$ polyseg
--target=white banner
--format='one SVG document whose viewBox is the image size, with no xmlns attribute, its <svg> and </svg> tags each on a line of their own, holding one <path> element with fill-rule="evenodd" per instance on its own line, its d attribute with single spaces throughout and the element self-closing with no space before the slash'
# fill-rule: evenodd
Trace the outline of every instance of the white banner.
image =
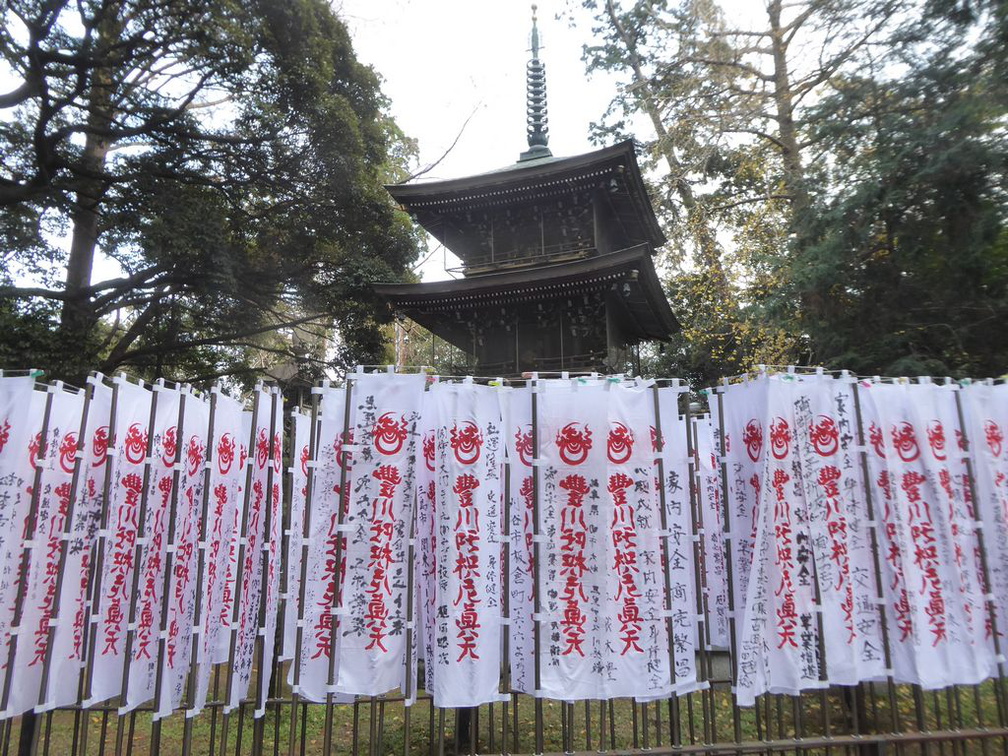
<svg viewBox="0 0 1008 756">
<path fill-rule="evenodd" d="M 534 563 L 533 530 L 534 500 L 533 463 L 532 393 L 526 388 L 513 388 L 500 393 L 502 420 L 509 468 L 510 524 L 508 593 L 510 621 L 509 647 L 511 684 L 513 690 L 530 694 L 535 691 L 534 670 L 534 627 L 532 621 L 534 594 Z"/>
<path fill-rule="evenodd" d="M 976 497 L 974 517 L 978 515 L 983 525 L 983 542 L 986 552 L 990 584 L 988 590 L 1001 599 L 994 603 L 997 631 L 1003 636 L 1008 627 L 1008 562 L 1008 440 L 1008 385 L 971 384 L 960 393 L 965 424 L 964 437 L 957 438 L 959 443 L 952 447 L 953 451 L 967 447 L 974 475 Z M 964 487 L 964 495 L 972 494 L 967 480 Z M 1004 641 L 1000 649 L 1005 650 Z"/>
<path fill-rule="evenodd" d="M 70 538 L 68 542 L 59 607 L 60 618 L 53 637 L 45 708 L 71 705 L 78 700 L 81 662 L 87 637 L 89 598 L 87 594 L 90 572 L 94 565 L 96 536 L 100 526 L 106 469 L 109 463 L 109 429 L 112 389 L 97 376 L 87 379 L 92 392 L 82 447 L 83 453 L 77 483 L 77 497 L 74 503 Z"/>
<path fill-rule="evenodd" d="M 12 686 L 4 716 L 16 716 L 35 707 L 39 702 L 42 678 L 49 647 L 50 619 L 62 613 L 57 605 L 57 578 L 61 568 L 62 538 L 71 509 L 71 491 L 84 396 L 83 392 L 73 392 L 50 387 L 51 403 L 47 429 L 43 443 L 32 457 L 33 466 L 41 470 L 33 538 L 34 545 L 30 547 L 18 642 L 12 673 Z"/>
<path fill-rule="evenodd" d="M 193 392 L 94 377 L 86 418 L 83 394 L 55 385 L 38 391 L 31 378 L 0 379 L 0 683 L 10 674 L 2 717 L 119 697 L 123 713 L 154 700 L 155 717 L 168 716 L 185 702 L 190 717 L 205 707 L 215 664 L 227 711 L 252 698 L 261 717 L 278 655 L 291 660 L 287 680 L 302 700 L 343 702 L 400 688 L 412 703 L 420 647 L 436 707 L 459 708 L 500 700 L 502 678 L 517 692 L 565 701 L 628 697 L 651 700 L 698 690 L 697 644 L 717 647 L 735 631 L 736 701 L 749 706 L 762 693 L 785 693 L 892 678 L 929 689 L 978 683 L 998 673 L 991 610 L 1002 634 L 1008 623 L 1008 386 L 866 381 L 789 373 L 717 387 L 710 415 L 693 421 L 695 459 L 689 460 L 686 423 L 677 411 L 683 388 L 614 378 L 540 380 L 522 389 L 432 381 L 421 375 L 350 375 L 351 390 L 320 387 L 317 424 L 301 412 L 292 413 L 290 534 L 283 550 L 283 401 L 277 389 L 257 392 L 254 413 L 214 390 L 212 403 Z M 18 591 L 24 591 L 18 630 L 12 628 Z M 886 668 L 882 621 L 888 634 L 891 671 Z M 507 631 L 511 658 L 501 659 Z"/>
<path fill-rule="evenodd" d="M 540 617 L 532 617 L 538 625 L 541 673 L 538 696 L 567 700 L 607 698 L 605 681 L 613 672 L 606 669 L 602 635 L 603 613 L 612 625 L 615 615 L 603 604 L 604 575 L 611 567 L 607 559 L 611 518 L 604 516 L 602 506 L 606 492 L 606 441 L 608 433 L 607 397 L 604 384 L 597 381 L 581 385 L 577 382 L 544 382 L 535 388 L 538 447 L 532 463 L 540 462 L 538 473 L 539 556 L 537 592 L 540 596 Z"/>
<path fill-rule="evenodd" d="M 930 412 L 924 413 L 925 403 L 914 402 L 918 424 L 923 425 L 929 452 L 923 455 L 931 487 L 946 517 L 946 525 L 952 548 L 950 567 L 955 579 L 953 584 L 959 595 L 965 624 L 963 641 L 967 648 L 965 654 L 973 666 L 961 671 L 963 684 L 982 680 L 997 674 L 991 624 L 986 599 L 987 592 L 978 538 L 975 532 L 976 516 L 967 464 L 958 441 L 964 437 L 956 396 L 959 388 L 950 384 L 940 385 L 927 384 L 919 386 L 919 391 L 930 395 L 933 402 Z"/>
<path fill-rule="evenodd" d="M 698 617 L 702 616 L 696 596 L 695 551 L 693 540 L 695 529 L 690 499 L 689 462 L 685 418 L 678 413 L 679 389 L 674 387 L 658 388 L 660 429 L 657 422 L 651 429 L 652 448 L 660 458 L 663 479 L 655 481 L 660 497 L 664 497 L 668 533 L 666 537 L 667 559 L 664 560 L 669 580 L 669 605 L 665 608 L 671 612 L 672 644 L 672 680 L 675 694 L 684 694 L 698 688 L 696 661 L 698 634 Z"/>
<path fill-rule="evenodd" d="M 287 554 L 285 556 L 287 566 L 287 595 L 284 605 L 284 626 L 283 643 L 279 657 L 280 661 L 292 660 L 296 657 L 297 625 L 300 603 L 302 550 L 308 475 L 310 460 L 310 438 L 313 429 L 310 415 L 295 409 L 291 414 L 293 433 L 291 452 L 290 480 L 292 488 L 290 496 L 291 508 Z"/>
<path fill-rule="evenodd" d="M 831 684 L 851 685 L 885 676 L 884 648 L 877 604 L 877 591 L 867 512 L 855 439 L 857 430 L 851 381 L 822 376 L 805 376 L 794 384 L 795 446 L 807 504 L 809 527 L 822 608 L 823 639 L 827 674 Z"/>
<path fill-rule="evenodd" d="M 169 571 L 167 610 L 162 616 L 161 631 L 164 637 L 164 655 L 161 661 L 161 687 L 156 692 L 157 716 L 168 716 L 180 705 L 185 689 L 186 678 L 190 669 L 195 609 L 198 594 L 199 544 L 204 537 L 201 520 L 204 500 L 204 487 L 207 477 L 205 465 L 208 441 L 209 402 L 187 389 L 183 392 L 184 416 L 177 443 L 181 445 L 176 479 L 178 483 L 175 510 L 172 515 L 171 541 L 166 566 Z"/>
<path fill-rule="evenodd" d="M 194 672 L 196 676 L 194 700 L 190 702 L 187 716 L 197 715 L 206 704 L 213 664 L 218 661 L 220 647 L 228 645 L 230 624 L 233 607 L 233 583 L 228 582 L 228 572 L 231 567 L 231 550 L 235 542 L 235 523 L 239 522 L 242 503 L 240 492 L 245 477 L 244 452 L 248 431 L 244 431 L 246 441 L 241 441 L 244 426 L 242 404 L 216 390 L 214 394 L 213 429 L 207 448 L 207 458 L 210 468 L 208 491 L 204 492 L 207 497 L 207 517 L 201 551 L 204 564 L 200 600 L 199 619 Z"/>
<path fill-rule="evenodd" d="M 333 612 L 341 603 L 339 580 L 345 568 L 346 536 L 339 533 L 340 516 L 346 519 L 352 455 L 355 412 L 351 406 L 350 419 L 346 420 L 346 389 L 327 386 L 321 390 L 317 451 L 313 466 L 308 468 L 312 479 L 311 496 L 306 513 L 309 523 L 309 537 L 303 591 L 303 602 L 300 608 L 300 641 L 295 643 L 298 661 L 289 668 L 288 681 L 303 698 L 317 702 L 325 701 L 328 693 L 333 693 L 338 665 L 338 648 L 334 631 Z"/>
<path fill-rule="evenodd" d="M 992 658 L 984 638 L 986 628 L 983 617 L 973 617 L 973 606 L 983 607 L 973 560 L 963 551 L 959 556 L 962 567 L 957 563 L 957 541 L 962 552 L 965 533 L 960 533 L 965 523 L 964 510 L 957 514 L 956 496 L 947 466 L 949 451 L 944 428 L 955 429 L 958 423 L 949 416 L 951 393 L 944 402 L 936 385 L 871 384 L 861 386 L 862 406 L 874 405 L 869 424 L 871 442 L 884 450 L 885 469 L 875 479 L 884 501 L 882 514 L 888 549 L 887 558 L 896 577 L 888 584 L 897 587 L 886 596 L 896 627 L 896 643 L 906 643 L 915 667 L 912 680 L 928 690 L 954 684 L 972 684 L 984 678 L 991 668 Z"/>
<path fill-rule="evenodd" d="M 336 609 L 338 654 L 337 692 L 376 696 L 398 687 L 415 686 L 415 679 L 407 685 L 404 676 L 407 640 L 407 616 L 408 546 L 415 494 L 415 459 L 416 429 L 426 377 L 422 375 L 371 374 L 354 376 L 355 438 L 349 493 L 350 501 L 346 519 L 347 546 L 341 605 Z"/>
<path fill-rule="evenodd" d="M 729 633 L 728 620 L 728 585 L 724 535 L 722 480 L 719 457 L 720 445 L 716 437 L 720 431 L 709 415 L 692 418 L 693 430 L 696 449 L 696 469 L 699 510 L 703 532 L 702 544 L 706 583 L 705 593 L 708 621 L 709 638 L 704 640 L 713 647 L 724 648 L 728 646 Z"/>
<path fill-rule="evenodd" d="M 485 386 L 440 383 L 432 386 L 428 407 L 434 418 L 435 450 L 435 506 L 432 514 L 434 534 L 434 614 L 427 619 L 433 626 L 433 654 L 425 660 L 433 682 L 431 689 L 435 707 L 477 706 L 498 699 L 501 656 L 501 585 L 502 445 L 500 412 L 496 389 Z"/>
<path fill-rule="evenodd" d="M 894 490 L 886 460 L 888 442 L 880 424 L 873 388 L 871 382 L 860 382 L 857 389 L 860 400 L 863 436 L 866 443 L 868 478 L 865 484 L 872 501 L 877 524 L 878 560 L 882 574 L 883 596 L 893 676 L 896 682 L 915 683 L 919 681 L 916 655 L 914 649 L 913 623 L 904 562 L 913 555 L 904 551 L 901 533 L 905 516 L 895 502 Z"/>
<path fill-rule="evenodd" d="M 260 604 L 264 599 L 269 602 L 275 576 L 269 569 L 278 547 L 273 526 L 280 489 L 279 447 L 282 433 L 282 398 L 276 390 L 259 389 L 256 393 L 256 405 L 253 413 L 246 480 L 248 487 L 244 492 L 245 517 L 240 530 L 242 540 L 238 545 L 238 562 L 235 587 L 236 604 L 232 616 L 230 662 L 231 668 L 230 695 L 224 711 L 235 709 L 247 693 L 253 671 L 255 646 L 260 624 Z M 272 665 L 259 671 L 259 678 L 268 680 L 272 670 Z M 269 548 L 266 567 L 264 568 L 263 552 Z M 271 637 L 264 640 L 272 646 L 273 641 Z"/>
<path fill-rule="evenodd" d="M 424 393 L 421 415 L 418 425 L 418 439 L 415 466 L 417 507 L 415 517 L 415 542 L 417 547 L 415 559 L 415 580 L 417 595 L 417 618 L 420 634 L 418 641 L 419 657 L 425 660 L 425 689 L 429 691 L 434 689 L 434 665 L 427 661 L 436 658 L 435 638 L 436 606 L 436 563 L 435 552 L 438 544 L 435 519 L 436 493 L 436 416 L 432 390 Z"/>
<path fill-rule="evenodd" d="M 654 425 L 653 397 L 649 388 L 623 386 L 608 381 L 547 382 L 538 397 L 537 413 L 539 424 L 541 559 L 538 588 L 543 596 L 540 631 L 541 695 L 566 700 L 634 696 L 646 699 L 669 694 L 672 687 L 659 540 L 660 522 L 653 473 L 654 453 L 649 431 Z"/>
<path fill-rule="evenodd" d="M 241 416 L 235 454 L 237 468 L 234 517 L 231 527 L 223 578 L 223 588 L 222 599 L 219 611 L 221 625 L 214 659 L 214 663 L 226 663 L 230 661 L 233 629 L 238 625 L 235 617 L 240 588 L 237 583 L 239 568 L 239 543 L 244 536 L 248 515 L 245 492 L 248 485 L 248 477 L 249 467 L 252 463 L 250 456 L 254 447 L 254 440 L 250 446 L 250 438 L 253 432 L 253 414 L 251 410 L 243 410 Z"/>
<path fill-rule="evenodd" d="M 797 382 L 790 376 L 761 379 L 767 383 L 767 403 L 762 407 L 753 407 L 757 418 L 767 418 L 758 425 L 761 434 L 766 430 L 767 447 L 763 450 L 764 469 L 757 507 L 753 562 L 746 593 L 743 623 L 736 625 L 739 639 L 737 695 L 740 705 L 752 705 L 755 696 L 767 691 L 792 694 L 820 686 L 819 631 L 814 602 L 815 570 L 795 435 L 794 393 Z M 725 393 L 726 405 L 735 388 L 730 386 Z"/>
<path fill-rule="evenodd" d="M 41 431 L 45 392 L 34 392 L 34 377 L 0 377 L 0 691 L 6 684 L 7 671 L 16 596 L 18 588 L 25 520 L 29 512 L 34 473 L 32 445 L 37 449 Z"/>
<path fill-rule="evenodd" d="M 275 386 L 272 391 L 273 399 L 273 429 L 269 454 L 270 473 L 268 477 L 268 511 L 263 537 L 266 541 L 261 545 L 264 551 L 261 569 L 265 595 L 259 598 L 258 604 L 257 634 L 261 645 L 257 658 L 254 662 L 258 669 L 258 697 L 254 717 L 259 718 L 266 714 L 266 703 L 273 672 L 273 663 L 280 601 L 281 545 L 281 535 L 283 511 L 283 394 Z"/>
<path fill-rule="evenodd" d="M 726 510 L 732 547 L 732 591 L 735 614 L 736 642 L 735 656 L 737 700 L 740 705 L 752 705 L 756 696 L 765 692 L 768 686 L 767 653 L 769 645 L 762 636 L 769 628 L 766 606 L 768 589 L 767 561 L 773 557 L 769 539 L 762 539 L 757 553 L 757 537 L 761 531 L 761 499 L 767 446 L 766 419 L 769 383 L 764 380 L 746 382 L 720 388 L 719 407 L 723 413 L 729 502 Z M 763 601 L 750 609 L 749 592 L 753 585 Z"/>
<path fill-rule="evenodd" d="M 98 617 L 92 633 L 92 653 L 88 662 L 91 671 L 89 703 L 101 702 L 122 693 L 123 673 L 127 645 L 128 621 L 136 599 L 133 590 L 141 502 L 144 496 L 144 471 L 148 450 L 148 440 L 152 395 L 147 389 L 118 377 L 114 379 L 116 415 L 113 437 L 114 455 L 111 460 L 111 480 L 106 537 L 98 579 L 100 588 L 97 605 L 91 609 Z"/>
<path fill-rule="evenodd" d="M 154 393 L 156 402 L 149 474 L 149 486 L 141 508 L 146 507 L 141 534 L 144 543 L 139 550 L 137 593 L 134 599 L 135 604 L 129 620 L 136 623 L 136 630 L 126 646 L 131 653 L 126 695 L 126 709 L 131 710 L 154 697 L 158 651 L 158 635 L 163 607 L 163 589 L 170 529 L 177 497 L 177 478 L 173 469 L 180 442 L 178 423 L 181 394 L 176 390 L 155 384 Z"/>
<path fill-rule="evenodd" d="M 723 413 L 728 500 L 725 515 L 728 520 L 732 559 L 731 586 L 737 632 L 746 621 L 746 599 L 753 560 L 757 529 L 757 503 L 762 492 L 767 433 L 765 413 L 767 399 L 768 381 L 748 381 L 733 386 L 718 395 L 721 411 L 717 416 L 718 423 Z M 753 659 L 740 659 L 739 665 L 745 664 L 745 675 L 757 674 Z M 718 401 L 713 401 L 711 405 L 712 412 L 718 412 Z"/>
</svg>

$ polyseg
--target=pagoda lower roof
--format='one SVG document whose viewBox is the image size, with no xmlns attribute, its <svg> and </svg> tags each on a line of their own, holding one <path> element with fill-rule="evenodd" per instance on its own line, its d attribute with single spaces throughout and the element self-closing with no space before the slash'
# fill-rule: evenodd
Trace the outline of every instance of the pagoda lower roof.
<svg viewBox="0 0 1008 756">
<path fill-rule="evenodd" d="M 574 261 L 460 279 L 414 284 L 375 284 L 375 291 L 389 302 L 395 311 L 410 317 L 431 330 L 440 313 L 448 314 L 476 310 L 486 306 L 555 299 L 568 295 L 609 287 L 614 284 L 629 284 L 625 290 L 621 288 L 622 303 L 635 326 L 635 336 L 641 340 L 668 340 L 679 328 L 656 274 L 649 245 L 638 245 L 623 250 Z"/>
</svg>

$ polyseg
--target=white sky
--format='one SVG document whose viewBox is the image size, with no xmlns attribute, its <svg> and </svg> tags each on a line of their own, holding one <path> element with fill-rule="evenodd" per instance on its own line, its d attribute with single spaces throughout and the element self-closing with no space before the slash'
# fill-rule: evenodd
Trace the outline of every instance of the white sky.
<svg viewBox="0 0 1008 756">
<path fill-rule="evenodd" d="M 418 140 L 421 167 L 441 159 L 458 135 L 458 142 L 425 179 L 457 178 L 511 165 L 527 147 L 525 132 L 526 65 L 530 56 L 531 0 L 332 0 L 334 7 L 349 28 L 358 60 L 370 65 L 383 77 L 382 90 L 391 103 L 391 111 L 403 132 Z M 613 76 L 599 73 L 588 79 L 581 57 L 583 45 L 591 42 L 590 20 L 578 0 L 536 0 L 541 45 L 540 58 L 545 63 L 551 151 L 557 156 L 572 156 L 597 148 L 588 142 L 589 123 L 599 120 L 616 92 L 617 82 Z M 422 268 L 424 280 L 444 279 L 445 252 L 438 248 Z M 719 0 L 735 17 L 751 15 L 761 4 L 752 0 Z M 95 272 L 95 280 L 121 273 L 110 262 Z M 577 13 L 578 27 L 557 15 Z"/>
<path fill-rule="evenodd" d="M 447 149 L 470 115 L 475 114 L 452 152 L 427 178 L 453 178 L 502 167 L 517 160 L 519 153 L 528 148 L 525 136 L 525 68 L 530 56 L 531 2 L 516 0 L 333 0 L 337 11 L 348 25 L 358 60 L 371 65 L 384 77 L 383 91 L 392 102 L 392 112 L 403 131 L 419 140 L 422 165 L 434 161 Z M 590 39 L 588 30 L 576 30 L 554 17 L 568 4 L 565 0 L 537 0 L 542 59 L 546 66 L 551 150 L 558 155 L 573 155 L 591 149 L 587 139 L 589 121 L 600 117 L 612 95 L 612 85 L 587 80 L 581 60 L 581 45 Z"/>
<path fill-rule="evenodd" d="M 424 179 L 456 178 L 501 168 L 516 162 L 520 153 L 528 148 L 525 133 L 526 65 L 530 57 L 531 3 L 518 0 L 333 0 L 338 13 L 349 27 L 358 60 L 374 67 L 384 78 L 382 90 L 391 101 L 391 112 L 403 132 L 418 140 L 421 167 L 439 160 L 462 130 L 457 146 Z M 588 141 L 589 123 L 600 118 L 615 92 L 613 80 L 598 76 L 588 81 L 581 58 L 583 44 L 590 40 L 589 28 L 571 29 L 566 21 L 555 17 L 571 4 L 566 0 L 537 0 L 541 60 L 545 63 L 549 125 L 549 146 L 555 156 L 571 156 L 595 149 Z M 438 250 L 422 268 L 424 280 L 444 279 L 444 253 Z"/>
</svg>

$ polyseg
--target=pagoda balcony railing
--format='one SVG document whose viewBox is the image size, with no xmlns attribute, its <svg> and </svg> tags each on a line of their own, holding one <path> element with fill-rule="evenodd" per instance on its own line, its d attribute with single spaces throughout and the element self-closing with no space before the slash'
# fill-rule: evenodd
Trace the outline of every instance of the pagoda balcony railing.
<svg viewBox="0 0 1008 756">
<path fill-rule="evenodd" d="M 449 272 L 472 276 L 579 260 L 597 255 L 597 247 L 588 243 L 562 243 L 560 244 L 543 246 L 531 249 L 526 248 L 475 256 L 468 256 L 460 265 L 445 268 Z"/>
<path fill-rule="evenodd" d="M 480 363 L 474 367 L 480 374 L 490 375 L 514 376 L 520 373 L 533 371 L 542 372 L 578 371 L 583 372 L 603 371 L 608 355 L 602 350 L 582 354 L 535 358 L 529 363 L 525 363 L 518 369 L 514 360 L 495 363 Z"/>
</svg>

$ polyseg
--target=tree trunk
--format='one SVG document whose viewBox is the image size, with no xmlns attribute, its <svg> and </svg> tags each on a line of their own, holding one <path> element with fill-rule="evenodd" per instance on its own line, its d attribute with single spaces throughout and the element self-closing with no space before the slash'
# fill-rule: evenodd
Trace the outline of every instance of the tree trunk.
<svg viewBox="0 0 1008 756">
<path fill-rule="evenodd" d="M 632 39 L 618 18 L 612 0 L 607 0 L 606 7 L 609 19 L 624 46 L 633 75 L 636 96 L 640 105 L 648 115 L 656 134 L 658 147 L 670 170 L 676 191 L 687 213 L 689 223 L 695 231 L 701 264 L 708 270 L 720 292 L 727 298 L 729 289 L 727 278 L 724 272 L 714 232 L 701 208 L 696 201 L 692 188 L 685 177 L 683 169 L 675 153 L 671 138 L 665 126 L 653 92 Z"/>
<path fill-rule="evenodd" d="M 783 169 L 785 189 L 791 198 L 790 228 L 796 232 L 809 208 L 809 200 L 794 117 L 793 95 L 787 56 L 789 42 L 784 38 L 792 30 L 781 26 L 782 0 L 771 0 L 766 7 L 770 25 L 770 34 L 773 64 L 774 103 L 778 128 L 778 136 Z"/>
<path fill-rule="evenodd" d="M 94 309 L 89 289 L 99 233 L 101 206 L 107 187 L 104 177 L 107 157 L 111 146 L 105 134 L 112 125 L 115 84 L 112 67 L 95 67 L 88 97 L 88 130 L 81 159 L 79 163 L 75 205 L 72 215 L 72 233 L 65 282 L 66 297 L 61 311 L 60 334 L 63 351 L 63 377 L 80 380 L 93 357 L 88 347 L 98 316 Z M 100 59 L 120 38 L 122 27 L 117 4 L 99 24 L 96 55 Z"/>
</svg>

